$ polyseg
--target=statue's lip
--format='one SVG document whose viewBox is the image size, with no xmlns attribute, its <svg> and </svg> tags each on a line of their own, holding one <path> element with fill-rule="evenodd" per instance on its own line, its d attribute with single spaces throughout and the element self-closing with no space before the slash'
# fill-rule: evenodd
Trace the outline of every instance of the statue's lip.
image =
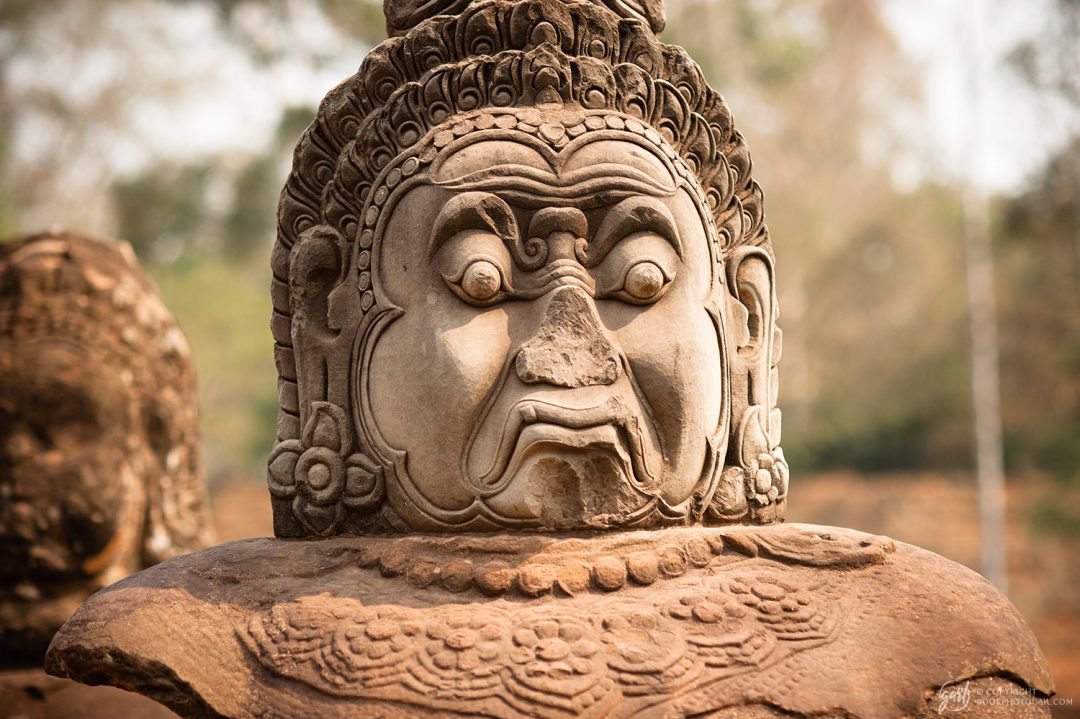
<svg viewBox="0 0 1080 719">
<path fill-rule="evenodd" d="M 615 460 L 624 476 L 630 478 L 634 476 L 635 470 L 626 433 L 613 423 L 606 423 L 583 428 L 573 428 L 546 422 L 538 422 L 526 425 L 519 434 L 507 466 L 491 487 L 493 492 L 508 488 L 522 467 L 530 458 L 547 453 L 557 456 L 573 452 L 605 453 Z"/>
<path fill-rule="evenodd" d="M 653 475 L 646 465 L 641 426 L 634 411 L 617 397 L 610 397 L 601 404 L 575 408 L 542 400 L 527 398 L 516 403 L 508 414 L 495 455 L 488 469 L 475 479 L 489 493 L 501 489 L 511 468 L 511 461 L 519 451 L 541 442 L 554 442 L 563 437 L 571 447 L 608 446 L 629 462 L 638 481 L 653 479 Z M 526 437 L 522 436 L 528 428 L 536 428 Z M 527 440 L 524 445 L 520 442 L 523 438 Z"/>
</svg>

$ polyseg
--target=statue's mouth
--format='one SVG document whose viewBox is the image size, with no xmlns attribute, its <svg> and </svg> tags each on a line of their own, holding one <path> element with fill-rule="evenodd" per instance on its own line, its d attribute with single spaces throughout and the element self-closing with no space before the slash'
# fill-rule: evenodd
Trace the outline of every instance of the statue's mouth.
<svg viewBox="0 0 1080 719">
<path fill-rule="evenodd" d="M 527 461 L 539 454 L 582 454 L 607 455 L 638 492 L 654 495 L 659 483 L 659 473 L 655 458 L 659 452 L 656 438 L 644 421 L 638 408 L 617 395 L 613 396 L 610 387 L 588 387 L 532 394 L 516 402 L 505 412 L 501 426 L 497 426 L 490 414 L 474 436 L 467 453 L 466 472 L 482 497 L 500 493 L 512 482 Z"/>
<path fill-rule="evenodd" d="M 655 475 L 648 466 L 642 430 L 635 413 L 616 397 L 609 397 L 603 404 L 581 408 L 573 408 L 545 401 L 526 399 L 517 403 L 507 416 L 496 451 L 489 465 L 481 474 L 473 475 L 484 494 L 498 493 L 512 480 L 526 460 L 538 452 L 592 451 L 611 455 L 623 469 L 626 476 L 645 491 L 653 488 Z"/>
</svg>

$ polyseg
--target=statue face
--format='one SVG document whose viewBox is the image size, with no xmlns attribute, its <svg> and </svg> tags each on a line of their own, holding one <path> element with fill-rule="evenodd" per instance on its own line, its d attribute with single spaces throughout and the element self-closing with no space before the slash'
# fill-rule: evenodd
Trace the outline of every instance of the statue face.
<svg viewBox="0 0 1080 719">
<path fill-rule="evenodd" d="M 397 476 L 387 488 L 395 512 L 415 527 L 458 525 L 486 516 L 489 525 L 558 528 L 646 525 L 687 516 L 695 492 L 723 457 L 725 372 L 719 314 L 713 301 L 716 282 L 707 234 L 695 201 L 664 161 L 638 143 L 610 138 L 569 146 L 557 155 L 521 141 L 487 139 L 452 148 L 432 166 L 430 182 L 411 189 L 393 209 L 376 252 L 374 283 L 382 304 L 403 310 L 362 344 L 356 377 L 363 434 L 385 458 L 392 458 Z"/>
<path fill-rule="evenodd" d="M 58 339 L 45 339 L 18 345 L 13 352 L 0 350 L 0 565 L 0 576 L 35 583 L 101 575 L 112 568 L 126 575 L 135 559 L 142 519 L 143 489 L 132 466 L 133 446 L 143 442 L 135 428 L 133 394 L 114 364 L 86 358 L 86 348 Z"/>
<path fill-rule="evenodd" d="M 787 486 L 776 397 L 780 343 L 772 256 L 760 187 L 752 180 L 750 153 L 724 102 L 684 50 L 661 43 L 662 2 L 525 3 L 399 2 L 388 13 L 389 38 L 327 99 L 299 144 L 279 208 L 271 290 L 279 405 L 276 443 L 266 463 L 277 537 L 378 532 L 658 526 L 667 523 L 767 523 L 782 518 Z"/>
</svg>

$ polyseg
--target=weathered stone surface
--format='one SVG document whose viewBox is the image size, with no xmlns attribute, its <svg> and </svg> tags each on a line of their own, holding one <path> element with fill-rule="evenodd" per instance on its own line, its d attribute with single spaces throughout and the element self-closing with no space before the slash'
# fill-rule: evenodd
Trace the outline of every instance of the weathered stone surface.
<svg viewBox="0 0 1080 719">
<path fill-rule="evenodd" d="M 982 577 L 921 549 L 849 530 L 802 525 L 759 528 L 680 529 L 558 537 L 538 534 L 343 538 L 320 541 L 245 540 L 169 561 L 96 594 L 55 639 L 47 669 L 86 681 L 107 682 L 146 693 L 186 716 L 268 717 L 468 716 L 513 717 L 724 716 L 724 708 L 755 709 L 762 716 L 933 717 L 938 686 L 969 679 L 1007 683 L 1046 696 L 1053 688 L 1035 641 L 1014 609 Z M 480 566 L 498 563 L 506 579 L 497 587 L 475 581 L 462 590 L 456 564 L 464 555 Z M 569 592 L 555 580 L 566 567 L 588 568 L 590 581 Z M 664 566 L 646 587 L 633 580 L 633 565 Z M 389 556 L 403 557 L 401 571 L 388 577 L 378 563 Z M 704 565 L 664 559 L 688 556 L 708 546 Z M 422 565 L 430 580 L 421 588 L 410 580 L 411 571 Z M 631 581 L 612 582 L 610 567 L 627 566 Z"/>
<path fill-rule="evenodd" d="M 49 671 L 138 690 L 190 716 L 266 717 L 351 716 L 621 717 L 734 716 L 875 717 L 930 716 L 950 680 L 1021 687 L 1043 696 L 1054 690 L 1036 643 L 1008 602 L 975 574 L 922 550 L 846 530 L 783 525 L 789 478 L 776 405 L 781 344 L 772 249 L 747 147 L 727 108 L 683 50 L 659 42 L 663 5 L 656 0 L 407 0 L 385 4 L 390 38 L 326 98 L 298 145 L 279 209 L 271 292 L 279 397 L 278 440 L 267 463 L 276 539 L 234 543 L 172 561 L 96 594 L 56 637 L 49 654 Z"/>
<path fill-rule="evenodd" d="M 184 338 L 126 244 L 59 231 L 21 238 L 0 246 L 0 666 L 39 667 L 52 635 L 88 595 L 133 571 L 209 543 L 205 480 L 201 462 L 191 356 Z"/>
</svg>

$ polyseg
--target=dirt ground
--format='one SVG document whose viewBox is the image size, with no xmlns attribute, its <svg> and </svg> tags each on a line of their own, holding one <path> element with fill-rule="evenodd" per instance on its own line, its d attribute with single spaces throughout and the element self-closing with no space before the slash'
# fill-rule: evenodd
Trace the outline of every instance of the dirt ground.
<svg viewBox="0 0 1080 719">
<path fill-rule="evenodd" d="M 1053 709 L 1055 719 L 1080 718 L 1080 572 L 1080 527 L 1076 521 L 1080 489 L 1066 489 L 1046 479 L 1030 478 L 1010 479 L 1007 537 L 1009 596 L 1034 631 L 1047 658 L 1060 697 L 1073 699 L 1073 706 Z M 788 520 L 850 527 L 922 546 L 977 570 L 979 563 L 979 533 L 975 481 L 968 475 L 917 474 L 903 473 L 876 476 L 871 480 L 851 472 L 794 477 L 788 515 Z M 212 496 L 220 541 L 272 534 L 269 500 L 264 484 L 251 480 L 219 483 Z"/>
</svg>

